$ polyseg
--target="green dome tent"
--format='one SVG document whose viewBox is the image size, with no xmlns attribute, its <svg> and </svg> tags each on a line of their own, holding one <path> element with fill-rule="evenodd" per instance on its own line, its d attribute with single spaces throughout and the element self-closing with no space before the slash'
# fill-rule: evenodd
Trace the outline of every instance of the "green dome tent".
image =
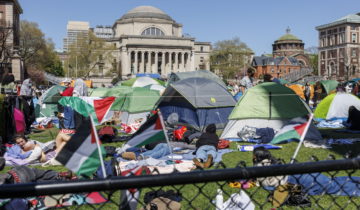
<svg viewBox="0 0 360 210">
<path fill-rule="evenodd" d="M 315 118 L 325 119 L 344 118 L 348 118 L 348 111 L 350 106 L 354 106 L 358 109 L 360 109 L 360 99 L 357 97 L 351 94 L 347 93 L 335 93 L 329 95 L 322 100 L 318 105 L 315 110 L 314 115 Z"/>
<path fill-rule="evenodd" d="M 336 90 L 336 88 L 338 85 L 340 83 L 334 80 L 323 80 L 321 81 L 320 82 L 325 90 L 327 95 L 331 93 L 332 91 Z"/>
<path fill-rule="evenodd" d="M 58 111 L 58 107 L 57 102 L 61 99 L 60 92 L 61 91 L 65 90 L 65 87 L 63 86 L 58 85 L 54 85 L 42 94 L 42 95 L 39 99 L 39 101 L 35 108 L 35 114 L 36 118 L 41 117 L 49 117 L 54 116 L 54 112 Z"/>
<path fill-rule="evenodd" d="M 143 87 L 145 86 L 154 84 L 159 85 L 164 85 L 164 82 L 153 78 L 147 77 L 139 77 L 135 78 L 132 78 L 132 79 L 121 82 L 121 86 L 139 87 Z"/>
<path fill-rule="evenodd" d="M 310 109 L 298 95 L 288 87 L 272 82 L 266 82 L 253 87 L 246 91 L 246 92 L 237 103 L 229 117 L 229 121 L 220 137 L 228 139 L 238 138 L 237 133 L 245 126 L 260 128 L 269 127 L 275 129 L 279 129 L 288 123 L 292 118 L 303 117 L 311 113 Z"/>
</svg>

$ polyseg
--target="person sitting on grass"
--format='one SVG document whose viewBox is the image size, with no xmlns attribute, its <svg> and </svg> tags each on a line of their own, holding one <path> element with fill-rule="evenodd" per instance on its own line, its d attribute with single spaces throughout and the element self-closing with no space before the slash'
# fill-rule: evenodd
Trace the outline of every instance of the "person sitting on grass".
<svg viewBox="0 0 360 210">
<path fill-rule="evenodd" d="M 196 143 L 196 158 L 193 159 L 194 164 L 198 167 L 201 168 L 209 168 L 212 164 L 214 159 L 216 159 L 217 155 L 217 146 L 219 141 L 219 137 L 216 133 L 216 126 L 215 124 L 211 124 L 207 126 L 206 131 L 206 132 L 201 135 Z"/>
</svg>

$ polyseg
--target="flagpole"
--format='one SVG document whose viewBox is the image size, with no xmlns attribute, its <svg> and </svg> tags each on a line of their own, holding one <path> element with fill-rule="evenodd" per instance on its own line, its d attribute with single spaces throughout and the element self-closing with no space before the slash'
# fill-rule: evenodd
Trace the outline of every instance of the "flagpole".
<svg viewBox="0 0 360 210">
<path fill-rule="evenodd" d="M 170 156 L 172 153 L 172 148 L 171 148 L 169 139 L 167 134 L 167 130 L 166 130 L 162 115 L 159 108 L 158 110 L 157 108 L 157 112 L 159 116 L 160 120 L 163 130 L 163 131 L 165 135 L 166 140 L 169 147 L 170 152 Z"/>
<path fill-rule="evenodd" d="M 291 159 L 290 164 L 294 163 L 296 157 L 304 140 L 305 137 L 311 123 L 313 118 L 313 114 L 311 113 L 308 121 L 300 139 L 300 141 L 296 149 L 294 154 Z"/>
<path fill-rule="evenodd" d="M 107 176 L 105 168 L 103 159 L 102 155 L 101 150 L 99 139 L 96 128 L 95 127 L 92 116 L 89 114 L 91 120 L 91 124 L 95 137 L 96 142 L 98 149 L 99 157 L 100 161 L 103 174 L 104 177 L 102 178 L 106 178 Z"/>
</svg>

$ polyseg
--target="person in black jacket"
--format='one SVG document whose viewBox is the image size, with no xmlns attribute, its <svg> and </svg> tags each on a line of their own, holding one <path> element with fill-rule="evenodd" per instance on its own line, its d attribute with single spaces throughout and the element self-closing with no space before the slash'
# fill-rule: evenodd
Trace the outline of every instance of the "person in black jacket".
<svg viewBox="0 0 360 210">
<path fill-rule="evenodd" d="M 215 159 L 217 155 L 217 146 L 219 141 L 219 137 L 216 133 L 216 128 L 215 124 L 211 124 L 207 126 L 206 131 L 206 132 L 201 135 L 196 143 L 196 156 L 193 160 L 196 166 L 202 168 L 206 168 L 210 167 L 213 161 L 213 159 Z"/>
<path fill-rule="evenodd" d="M 348 111 L 348 115 L 347 124 L 349 125 L 349 129 L 354 130 L 360 130 L 360 111 L 354 106 L 350 106 Z"/>
</svg>

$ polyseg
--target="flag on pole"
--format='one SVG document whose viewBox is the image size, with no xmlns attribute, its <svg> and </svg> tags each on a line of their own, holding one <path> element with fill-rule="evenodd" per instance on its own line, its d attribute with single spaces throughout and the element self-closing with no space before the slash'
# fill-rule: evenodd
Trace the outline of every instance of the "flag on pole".
<svg viewBox="0 0 360 210">
<path fill-rule="evenodd" d="M 300 139 L 304 132 L 307 124 L 307 122 L 306 122 L 302 124 L 292 124 L 284 126 L 274 137 L 270 143 L 272 144 L 276 144 L 281 143 L 290 139 Z"/>
<path fill-rule="evenodd" d="M 137 132 L 133 134 L 130 140 L 126 143 L 124 147 L 126 148 L 131 147 L 140 147 L 144 145 L 158 141 L 165 140 L 165 135 L 161 121 L 160 117 L 159 117 L 158 113 L 156 113 L 149 118 L 137 131 Z"/>
<path fill-rule="evenodd" d="M 70 170 L 74 172 L 78 175 L 84 175 L 89 176 L 93 174 L 98 168 L 101 164 L 101 160 L 99 154 L 99 148 L 103 157 L 105 157 L 106 152 L 103 146 L 98 147 L 97 140 L 99 141 L 93 126 L 91 120 L 85 120 L 75 134 L 71 138 L 62 149 L 55 158 L 58 161 Z"/>
</svg>

